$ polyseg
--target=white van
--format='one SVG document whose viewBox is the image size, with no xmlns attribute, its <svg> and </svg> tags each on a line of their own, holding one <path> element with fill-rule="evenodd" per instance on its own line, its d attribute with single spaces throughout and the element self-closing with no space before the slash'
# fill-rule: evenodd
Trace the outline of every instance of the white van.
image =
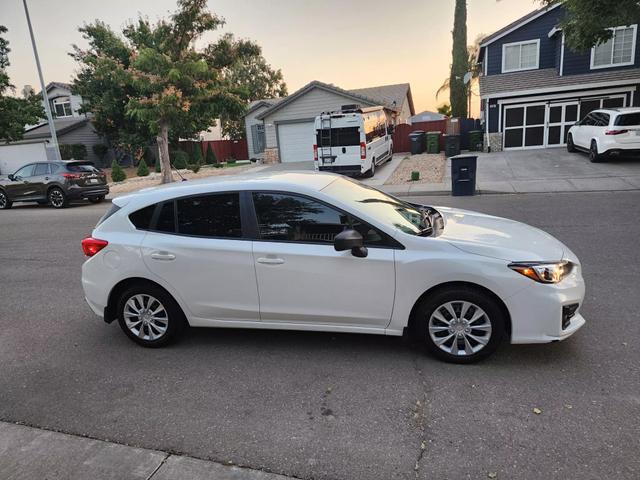
<svg viewBox="0 0 640 480">
<path fill-rule="evenodd" d="M 315 118 L 314 162 L 316 170 L 337 172 L 352 175 L 363 175 L 369 177 L 374 175 L 376 166 L 391 159 L 393 150 L 392 133 L 394 127 L 388 124 L 386 115 L 382 106 L 358 109 L 351 109 L 347 106 L 341 111 L 321 114 Z"/>
</svg>

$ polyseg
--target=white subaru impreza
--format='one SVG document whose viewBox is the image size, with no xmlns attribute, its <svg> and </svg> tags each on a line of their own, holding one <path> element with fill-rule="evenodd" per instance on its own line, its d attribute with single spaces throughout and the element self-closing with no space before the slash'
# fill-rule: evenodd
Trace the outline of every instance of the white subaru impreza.
<svg viewBox="0 0 640 480">
<path fill-rule="evenodd" d="M 81 245 L 88 258 L 82 268 L 82 282 L 87 302 L 93 311 L 108 323 L 116 320 L 131 339 L 144 346 L 162 346 L 177 338 L 185 326 L 304 330 L 394 335 L 411 334 L 439 359 L 460 363 L 474 362 L 491 354 L 505 338 L 514 343 L 541 343 L 564 340 L 586 323 L 580 312 L 585 290 L 579 260 L 566 246 L 543 231 L 515 221 L 467 211 L 410 204 L 345 177 L 324 173 L 290 173 L 222 177 L 153 188 L 115 199 L 112 206 Z"/>
</svg>

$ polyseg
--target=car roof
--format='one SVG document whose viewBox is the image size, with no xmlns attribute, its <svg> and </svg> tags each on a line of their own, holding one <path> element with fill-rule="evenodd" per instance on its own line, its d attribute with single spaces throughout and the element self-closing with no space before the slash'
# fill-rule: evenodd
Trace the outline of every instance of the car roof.
<svg viewBox="0 0 640 480">
<path fill-rule="evenodd" d="M 182 181 L 146 188 L 133 193 L 114 199 L 116 205 L 123 206 L 130 202 L 141 203 L 153 203 L 167 199 L 191 195 L 220 191 L 266 190 L 273 191 L 287 191 L 298 193 L 320 191 L 341 176 L 329 173 L 298 171 L 290 171 L 288 172 L 261 172 L 237 175 L 223 175 L 192 180 Z"/>
</svg>

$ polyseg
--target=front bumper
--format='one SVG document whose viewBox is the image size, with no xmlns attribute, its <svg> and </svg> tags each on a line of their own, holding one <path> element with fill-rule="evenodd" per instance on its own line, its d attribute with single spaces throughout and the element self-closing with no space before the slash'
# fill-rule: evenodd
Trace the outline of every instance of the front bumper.
<svg viewBox="0 0 640 480">
<path fill-rule="evenodd" d="M 105 196 L 109 193 L 109 189 L 108 185 L 95 185 L 93 186 L 88 186 L 84 187 L 78 186 L 72 186 L 68 187 L 67 192 L 67 198 L 72 199 L 76 199 L 94 197 Z"/>
<path fill-rule="evenodd" d="M 546 343 L 564 340 L 572 335 L 585 324 L 585 320 L 580 311 L 584 300 L 585 286 L 580 271 L 581 267 L 577 266 L 569 276 L 557 284 L 540 284 L 532 281 L 532 285 L 504 300 L 511 316 L 511 343 Z M 563 307 L 578 303 L 580 305 L 563 329 Z"/>
</svg>

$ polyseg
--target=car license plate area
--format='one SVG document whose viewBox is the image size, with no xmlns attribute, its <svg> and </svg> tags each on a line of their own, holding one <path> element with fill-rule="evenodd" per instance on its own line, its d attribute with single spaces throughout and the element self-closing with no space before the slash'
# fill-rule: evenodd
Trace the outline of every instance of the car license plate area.
<svg viewBox="0 0 640 480">
<path fill-rule="evenodd" d="M 333 157 L 322 157 L 323 164 L 330 164 L 334 163 L 335 158 Z"/>
<path fill-rule="evenodd" d="M 99 182 L 99 180 L 94 178 L 90 179 L 89 178 L 89 183 L 94 184 L 98 184 Z"/>
</svg>

